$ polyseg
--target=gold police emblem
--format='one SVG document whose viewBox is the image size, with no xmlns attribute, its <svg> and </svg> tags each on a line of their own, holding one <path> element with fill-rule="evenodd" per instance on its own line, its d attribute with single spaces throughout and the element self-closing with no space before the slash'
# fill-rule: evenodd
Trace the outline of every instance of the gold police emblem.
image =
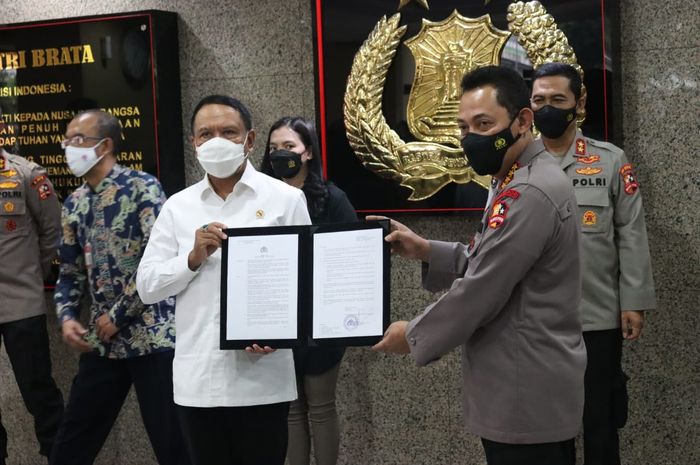
<svg viewBox="0 0 700 465">
<path fill-rule="evenodd" d="M 347 83 L 344 99 L 344 119 L 348 141 L 355 154 L 365 167 L 376 174 L 411 189 L 409 200 L 417 201 L 429 198 L 450 182 L 461 183 L 475 182 L 486 189 L 490 184 L 490 176 L 479 176 L 471 168 L 460 146 L 460 133 L 456 120 L 460 96 L 460 80 L 464 74 L 478 67 L 500 63 L 501 52 L 511 33 L 515 35 L 535 68 L 547 62 L 558 61 L 570 63 L 581 72 L 574 53 L 563 33 L 538 1 L 525 2 L 517 1 L 508 6 L 509 32 L 494 28 L 489 15 L 473 18 L 464 17 L 456 10 L 446 19 L 437 23 L 423 19 L 420 33 L 404 42 L 414 56 L 416 69 L 406 111 L 409 130 L 420 141 L 406 143 L 387 123 L 382 110 L 382 97 L 388 71 L 407 26 L 399 26 L 401 16 L 399 12 L 388 18 L 382 17 L 356 54 Z M 409 2 L 402 1 L 399 8 Z M 427 8 L 427 1 L 420 3 Z"/>
<path fill-rule="evenodd" d="M 506 147 L 506 142 L 504 138 L 502 137 L 498 137 L 494 143 L 495 148 L 498 150 L 500 150 Z"/>
<path fill-rule="evenodd" d="M 594 212 L 590 210 L 583 212 L 583 216 L 582 221 L 584 225 L 588 226 L 592 226 L 596 224 L 597 222 L 597 214 Z"/>
<path fill-rule="evenodd" d="M 10 213 L 14 212 L 15 209 L 15 205 L 11 202 L 6 202 L 3 206 L 3 208 L 6 213 Z"/>
</svg>

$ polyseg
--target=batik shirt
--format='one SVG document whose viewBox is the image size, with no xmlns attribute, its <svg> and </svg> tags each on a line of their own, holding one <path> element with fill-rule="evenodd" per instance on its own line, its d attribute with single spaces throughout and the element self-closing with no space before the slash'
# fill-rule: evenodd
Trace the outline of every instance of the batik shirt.
<svg viewBox="0 0 700 465">
<path fill-rule="evenodd" d="M 90 295 L 90 312 L 86 340 L 102 356 L 117 359 L 129 358 L 174 348 L 175 338 L 174 313 L 174 299 L 170 298 L 149 306 L 143 304 L 136 290 L 136 272 L 155 220 L 165 200 L 164 193 L 157 179 L 148 174 L 116 165 L 94 190 L 86 183 L 72 193 L 64 203 L 62 219 L 63 235 L 59 251 L 60 271 L 54 296 L 59 322 L 79 318 L 82 298 L 86 287 Z M 119 330 L 109 343 L 103 343 L 96 334 L 95 320 L 106 312 Z"/>
</svg>

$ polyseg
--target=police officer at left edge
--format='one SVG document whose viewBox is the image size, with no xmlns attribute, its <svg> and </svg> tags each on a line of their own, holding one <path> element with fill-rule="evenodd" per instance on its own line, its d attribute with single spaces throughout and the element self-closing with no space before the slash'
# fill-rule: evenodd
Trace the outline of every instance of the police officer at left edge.
<svg viewBox="0 0 700 465">
<path fill-rule="evenodd" d="M 43 281 L 49 276 L 52 261 L 56 255 L 60 229 L 61 208 L 44 168 L 20 156 L 10 154 L 0 147 L 0 256 L 2 260 L 0 267 L 0 343 L 4 343 L 20 393 L 29 412 L 34 418 L 34 427 L 39 446 L 39 453 L 48 457 L 51 451 L 55 435 L 63 415 L 63 397 L 52 376 Z M 7 432 L 0 422 L 0 465 L 5 465 L 7 457 Z"/>
</svg>

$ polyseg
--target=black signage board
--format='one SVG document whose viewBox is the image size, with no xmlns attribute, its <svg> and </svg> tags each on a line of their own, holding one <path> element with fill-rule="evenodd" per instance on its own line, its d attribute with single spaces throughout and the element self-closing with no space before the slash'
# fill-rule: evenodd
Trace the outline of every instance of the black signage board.
<svg viewBox="0 0 700 465">
<path fill-rule="evenodd" d="M 511 0 L 469 1 L 443 0 L 354 0 L 311 0 L 314 22 L 314 31 L 317 115 L 326 175 L 347 193 L 358 212 L 406 212 L 437 213 L 471 211 L 483 211 L 487 191 L 474 183 L 464 184 L 449 183 L 430 198 L 418 201 L 407 200 L 412 191 L 390 180 L 378 176 L 362 165 L 348 143 L 343 116 L 343 100 L 354 57 L 382 16 L 390 17 L 397 13 L 401 14 L 400 25 L 408 26 L 388 72 L 382 98 L 382 110 L 388 124 L 405 142 L 417 141 L 407 127 L 407 104 L 415 75 L 415 60 L 403 42 L 419 33 L 423 18 L 433 22 L 446 20 L 454 10 L 465 17 L 476 18 L 488 14 L 495 28 L 508 31 L 507 10 Z M 602 0 L 540 0 L 567 37 L 585 74 L 585 84 L 588 92 L 587 116 L 582 128 L 585 134 L 594 138 L 620 144 L 622 137 L 621 133 L 619 45 L 619 3 Z M 526 51 L 510 41 L 503 49 L 501 64 L 515 67 L 529 82 L 532 70 Z M 429 9 L 424 8 L 420 3 L 428 3 Z"/>
<path fill-rule="evenodd" d="M 158 176 L 167 194 L 181 190 L 185 184 L 183 159 L 177 24 L 177 13 L 150 10 L 125 13 L 5 25 L 0 26 L 0 145 L 9 152 L 21 155 L 45 167 L 60 199 L 64 200 L 82 181 L 68 171 L 60 144 L 67 125 L 78 110 L 101 108 L 116 116 L 121 122 L 124 137 L 117 157 L 120 164 Z"/>
</svg>

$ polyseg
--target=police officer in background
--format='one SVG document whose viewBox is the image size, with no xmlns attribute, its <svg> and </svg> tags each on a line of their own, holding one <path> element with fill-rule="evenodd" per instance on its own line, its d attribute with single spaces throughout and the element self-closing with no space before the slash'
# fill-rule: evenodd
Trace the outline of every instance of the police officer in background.
<svg viewBox="0 0 700 465">
<path fill-rule="evenodd" d="M 22 397 L 28 410 L 34 417 L 35 431 L 40 447 L 40 454 L 48 457 L 63 414 L 63 397 L 52 377 L 43 282 L 50 272 L 51 263 L 56 254 L 60 231 L 60 220 L 61 210 L 52 185 L 42 167 L 19 156 L 13 155 L 0 148 L 0 255 L 3 261 L 0 272 L 0 341 L 4 343 Z M 4 465 L 7 457 L 7 432 L 0 423 L 0 464 Z"/>
<path fill-rule="evenodd" d="M 614 145 L 585 137 L 576 126 L 577 115 L 585 110 L 586 96 L 581 93 L 581 77 L 572 66 L 560 63 L 548 63 L 534 71 L 531 103 L 535 116 L 535 124 L 548 151 L 559 159 L 562 168 L 571 179 L 578 204 L 578 218 L 582 231 L 582 292 L 581 311 L 588 362 L 585 377 L 584 440 L 585 465 L 620 465 L 618 428 L 624 426 L 627 416 L 626 377 L 621 368 L 622 339 L 634 340 L 641 334 L 644 318 L 644 310 L 653 309 L 656 303 L 641 195 L 632 168 L 623 151 Z"/>
</svg>

